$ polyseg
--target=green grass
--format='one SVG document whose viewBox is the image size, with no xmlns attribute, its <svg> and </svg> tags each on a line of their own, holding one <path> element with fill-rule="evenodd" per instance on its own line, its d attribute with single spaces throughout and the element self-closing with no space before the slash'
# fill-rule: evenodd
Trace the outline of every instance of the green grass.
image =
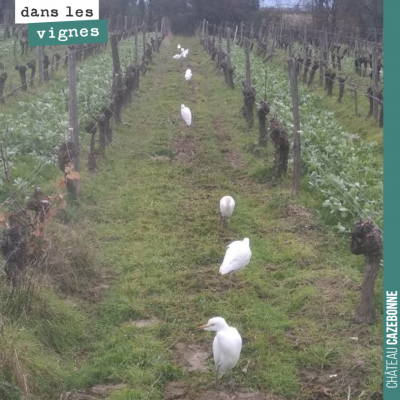
<svg viewBox="0 0 400 400">
<path fill-rule="evenodd" d="M 269 189 L 260 177 L 271 168 L 272 158 L 266 163 L 263 155 L 249 151 L 257 138 L 256 131 L 248 131 L 240 115 L 241 93 L 227 88 L 195 38 L 175 38 L 170 46 L 164 46 L 141 85 L 139 98 L 123 115 L 124 124 L 117 128 L 114 141 L 96 174 L 83 176 L 83 203 L 74 209 L 74 225 L 95 248 L 100 263 L 112 271 L 114 278 L 106 297 L 94 305 L 82 302 L 75 308 L 47 293 L 37 305 L 41 311 L 32 312 L 20 322 L 24 329 L 15 345 L 21 347 L 24 339 L 30 349 L 29 358 L 21 367 L 26 369 L 37 399 L 57 399 L 64 390 L 81 389 L 100 383 L 125 383 L 128 388 L 111 396 L 112 400 L 145 399 L 162 400 L 165 385 L 170 381 L 183 381 L 188 387 L 190 398 L 213 385 L 212 359 L 208 372 L 187 372 L 179 366 L 179 358 L 173 346 L 177 341 L 200 345 L 211 352 L 213 334 L 196 330 L 198 325 L 220 314 L 243 335 L 243 354 L 233 374 L 240 389 L 275 393 L 285 398 L 318 396 L 322 384 L 333 388 L 333 398 L 344 399 L 350 381 L 354 397 L 381 392 L 381 319 L 372 328 L 352 325 L 352 314 L 358 305 L 363 259 L 349 254 L 349 238 L 338 238 L 322 225 L 313 209 L 315 205 L 312 195 L 304 189 L 301 198 L 291 197 L 289 178 Z M 228 242 L 249 237 L 253 256 L 249 266 L 239 274 L 237 286 L 231 286 L 217 272 Z M 223 231 L 219 216 L 219 199 L 227 193 L 237 200 L 230 232 Z M 191 107 L 194 125 L 187 129 L 180 117 L 181 103 Z M 180 62 L 171 59 L 178 42 L 190 49 L 189 58 Z M 131 322 L 152 317 L 160 319 L 160 324 L 138 329 Z M 376 286 L 376 306 L 380 316 L 382 308 L 382 276 Z M 184 70 L 190 65 L 194 74 L 191 83 L 183 80 Z M 317 374 L 315 384 L 305 385 L 311 374 Z M 328 381 L 329 374 L 339 374 L 339 379 Z M 10 376 L 2 371 L 1 379 L 10 380 Z M 358 335 L 358 343 L 349 339 Z"/>
</svg>

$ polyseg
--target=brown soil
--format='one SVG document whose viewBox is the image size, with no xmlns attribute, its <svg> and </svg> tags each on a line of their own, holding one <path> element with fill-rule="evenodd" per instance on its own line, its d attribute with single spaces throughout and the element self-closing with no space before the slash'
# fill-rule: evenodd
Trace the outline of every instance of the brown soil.
<svg viewBox="0 0 400 400">
<path fill-rule="evenodd" d="M 237 151 L 232 147 L 231 143 L 231 138 L 225 127 L 224 123 L 221 118 L 215 118 L 213 121 L 214 128 L 218 139 L 222 145 L 221 152 L 229 163 L 233 168 L 242 168 L 245 166 L 245 162 Z"/>
<path fill-rule="evenodd" d="M 174 347 L 179 355 L 180 363 L 183 368 L 187 371 L 207 371 L 209 368 L 207 364 L 207 360 L 211 355 L 201 347 L 197 345 L 191 345 L 184 343 L 177 343 Z"/>
<path fill-rule="evenodd" d="M 301 225 L 306 228 L 315 226 L 315 221 L 316 219 L 313 213 L 305 207 L 300 205 L 294 204 L 289 204 L 281 210 L 280 214 L 283 218 L 288 219 L 296 225 Z"/>
<path fill-rule="evenodd" d="M 130 321 L 126 324 L 135 326 L 139 328 L 144 328 L 152 326 L 161 322 L 162 321 L 156 318 L 152 318 L 143 320 Z"/>
<path fill-rule="evenodd" d="M 69 392 L 62 394 L 60 400 L 99 400 L 108 398 L 112 393 L 123 389 L 127 387 L 127 385 L 121 384 L 117 384 L 115 385 L 97 385 L 90 388 L 84 391 L 74 392 Z"/>
<path fill-rule="evenodd" d="M 201 146 L 199 141 L 192 137 L 185 137 L 181 138 L 175 138 L 174 143 L 176 151 L 176 157 L 182 164 L 189 165 L 193 162 L 193 160 L 196 156 L 201 150 Z"/>
<path fill-rule="evenodd" d="M 210 292 L 216 292 L 220 293 L 224 291 L 232 289 L 239 290 L 246 288 L 246 284 L 240 281 L 240 271 L 238 274 L 231 276 L 221 276 L 219 273 L 219 268 L 220 264 L 214 266 L 206 268 L 202 267 L 198 269 L 195 275 L 191 275 L 190 277 L 193 281 L 194 278 L 193 285 L 190 291 L 200 291 L 202 292 L 206 290 Z"/>
<path fill-rule="evenodd" d="M 185 384 L 178 382 L 172 382 L 167 385 L 164 394 L 164 399 L 167 400 L 232 400 L 282 400 L 282 398 L 272 395 L 259 393 L 231 392 L 211 390 L 201 391 L 203 392 L 192 394 L 194 393 L 189 393 L 189 388 Z"/>
<path fill-rule="evenodd" d="M 180 382 L 170 382 L 166 387 L 164 393 L 164 399 L 166 400 L 170 400 L 181 399 L 185 396 L 187 395 L 187 390 L 188 392 L 186 385 Z"/>
</svg>

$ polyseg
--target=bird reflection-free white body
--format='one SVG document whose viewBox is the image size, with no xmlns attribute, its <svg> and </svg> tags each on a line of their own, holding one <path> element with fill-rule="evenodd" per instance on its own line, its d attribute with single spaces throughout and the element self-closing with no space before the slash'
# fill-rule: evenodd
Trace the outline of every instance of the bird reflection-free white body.
<svg viewBox="0 0 400 400">
<path fill-rule="evenodd" d="M 218 380 L 219 374 L 222 374 L 229 370 L 231 371 L 237 364 L 240 357 L 242 346 L 242 339 L 236 328 L 230 327 L 222 317 L 215 317 L 210 319 L 206 325 L 199 327 L 201 329 L 217 332 L 213 342 L 213 353 L 216 370 L 216 386 L 218 386 Z"/>
<path fill-rule="evenodd" d="M 181 115 L 183 119 L 188 126 L 190 126 L 192 121 L 192 117 L 191 110 L 183 104 L 181 106 Z"/>
<path fill-rule="evenodd" d="M 185 73 L 185 80 L 187 81 L 191 80 L 191 79 L 193 75 L 191 69 L 187 69 Z"/>
<path fill-rule="evenodd" d="M 234 199 L 230 196 L 224 196 L 220 201 L 220 210 L 223 217 L 231 217 L 235 207 L 235 203 Z"/>
<path fill-rule="evenodd" d="M 251 252 L 248 238 L 246 238 L 241 241 L 236 241 L 231 243 L 228 247 L 222 264 L 220 267 L 219 273 L 223 275 L 236 272 L 242 269 L 248 265 L 250 261 L 252 253 Z"/>
</svg>

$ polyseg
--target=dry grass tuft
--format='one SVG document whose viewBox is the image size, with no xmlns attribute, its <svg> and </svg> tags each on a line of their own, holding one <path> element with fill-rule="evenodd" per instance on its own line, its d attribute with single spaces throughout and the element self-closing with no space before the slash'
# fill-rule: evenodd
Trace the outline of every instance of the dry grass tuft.
<svg viewBox="0 0 400 400">
<path fill-rule="evenodd" d="M 84 295 L 88 288 L 89 284 L 98 274 L 95 268 L 95 254 L 89 243 L 85 239 L 82 233 L 76 231 L 69 226 L 61 224 L 52 220 L 46 228 L 45 235 L 46 247 L 45 254 L 40 263 L 40 272 L 45 278 L 45 282 L 49 283 L 59 291 L 67 295 L 76 295 L 80 296 Z"/>
</svg>

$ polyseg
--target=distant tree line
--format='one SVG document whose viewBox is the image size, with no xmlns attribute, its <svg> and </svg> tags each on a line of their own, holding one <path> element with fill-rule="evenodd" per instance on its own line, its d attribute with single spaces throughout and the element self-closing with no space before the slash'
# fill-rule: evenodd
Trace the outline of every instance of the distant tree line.
<svg viewBox="0 0 400 400">
<path fill-rule="evenodd" d="M 315 29 L 327 29 L 331 31 L 338 31 L 347 32 L 354 31 L 355 27 L 359 29 L 360 35 L 364 36 L 370 34 L 372 29 L 383 30 L 383 0 L 302 0 L 302 7 L 312 15 L 312 19 Z"/>
<path fill-rule="evenodd" d="M 238 23 L 243 20 L 246 20 L 250 14 L 260 8 L 260 0 L 116 0 L 111 2 L 110 0 L 100 0 L 100 8 L 103 16 L 116 15 L 130 15 L 137 16 L 151 25 L 158 21 L 164 16 L 168 16 L 171 21 L 171 27 L 175 32 L 186 33 L 192 33 L 195 25 L 199 20 L 206 18 L 211 24 L 219 24 L 225 21 L 235 22 Z"/>
</svg>

